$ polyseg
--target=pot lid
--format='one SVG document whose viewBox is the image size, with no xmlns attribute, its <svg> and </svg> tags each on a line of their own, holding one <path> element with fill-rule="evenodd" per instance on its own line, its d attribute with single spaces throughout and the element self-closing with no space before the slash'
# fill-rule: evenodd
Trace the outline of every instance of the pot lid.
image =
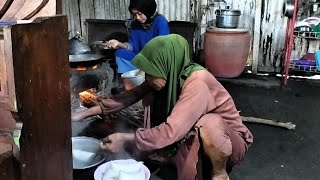
<svg viewBox="0 0 320 180">
<path fill-rule="evenodd" d="M 222 15 L 236 16 L 240 16 L 241 15 L 241 11 L 239 10 L 225 9 L 217 9 L 215 13 L 217 13 L 215 14 L 219 16 Z"/>
<path fill-rule="evenodd" d="M 79 62 L 90 61 L 99 60 L 105 56 L 98 54 L 78 54 L 76 55 L 69 55 L 69 62 Z"/>
<path fill-rule="evenodd" d="M 224 33 L 245 33 L 249 32 L 249 30 L 244 28 L 220 28 L 211 26 L 207 28 L 206 27 L 206 32 L 211 33 L 215 33 L 219 32 Z"/>
<path fill-rule="evenodd" d="M 90 53 L 91 50 L 89 46 L 85 43 L 79 40 L 78 38 L 74 37 L 69 40 L 69 54 L 72 55 L 82 54 L 86 54 Z"/>
</svg>

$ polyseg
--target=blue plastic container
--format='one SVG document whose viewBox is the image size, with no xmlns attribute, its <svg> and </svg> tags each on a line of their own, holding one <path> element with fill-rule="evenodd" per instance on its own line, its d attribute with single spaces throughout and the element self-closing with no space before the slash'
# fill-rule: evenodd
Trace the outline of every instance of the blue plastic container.
<svg viewBox="0 0 320 180">
<path fill-rule="evenodd" d="M 315 57 L 317 69 L 317 71 L 320 71 L 320 50 L 317 50 L 315 53 Z"/>
<path fill-rule="evenodd" d="M 15 22 L 1 21 L 0 21 L 0 30 L 2 30 L 5 26 L 15 24 L 17 23 Z"/>
</svg>

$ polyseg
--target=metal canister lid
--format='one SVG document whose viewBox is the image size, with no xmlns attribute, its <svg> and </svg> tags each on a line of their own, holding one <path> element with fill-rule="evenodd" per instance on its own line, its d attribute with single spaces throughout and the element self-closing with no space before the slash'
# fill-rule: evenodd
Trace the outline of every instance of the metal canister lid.
<svg viewBox="0 0 320 180">
<path fill-rule="evenodd" d="M 218 9 L 215 11 L 216 15 L 221 16 L 221 15 L 234 16 L 239 16 L 241 15 L 241 11 L 239 10 L 225 9 Z"/>
</svg>

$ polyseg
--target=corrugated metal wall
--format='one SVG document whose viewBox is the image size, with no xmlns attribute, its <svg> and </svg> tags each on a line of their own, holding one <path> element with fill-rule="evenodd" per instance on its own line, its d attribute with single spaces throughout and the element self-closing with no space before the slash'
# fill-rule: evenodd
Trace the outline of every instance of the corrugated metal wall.
<svg viewBox="0 0 320 180">
<path fill-rule="evenodd" d="M 94 4 L 94 14 L 96 19 L 113 19 L 122 20 L 130 18 L 130 14 L 127 8 L 129 4 L 130 0 L 95 0 L 91 2 Z M 158 7 L 158 12 L 165 15 L 166 17 L 169 21 L 176 20 L 190 21 L 190 0 L 175 0 L 174 2 L 171 0 L 156 0 Z"/>
<path fill-rule="evenodd" d="M 241 14 L 240 18 L 239 27 L 247 29 L 250 33 L 252 38 L 251 39 L 251 45 L 249 57 L 247 61 L 248 66 L 253 64 L 253 56 L 254 38 L 255 32 L 254 25 L 255 21 L 256 9 L 255 4 L 256 6 L 255 0 L 247 0 L 243 2 L 244 1 L 231 0 L 227 0 L 229 1 L 225 1 L 234 9 L 236 9 L 241 10 Z"/>
<path fill-rule="evenodd" d="M 281 63 L 283 59 L 283 54 L 285 37 L 286 25 L 287 20 L 282 15 L 283 0 L 273 1 L 275 0 L 225 0 L 232 9 L 237 9 L 241 10 L 242 14 L 240 17 L 240 22 L 239 27 L 248 29 L 252 37 L 251 42 L 251 48 L 250 55 L 248 61 L 248 65 L 257 66 L 257 71 L 270 72 L 280 72 L 281 68 Z M 205 31 L 206 24 L 203 24 L 207 22 L 211 19 L 206 19 L 206 21 L 202 21 L 202 27 L 201 33 L 202 35 Z M 208 0 L 202 0 L 202 6 L 204 9 L 210 1 Z M 206 11 L 202 18 L 207 18 L 210 12 Z"/>
<path fill-rule="evenodd" d="M 190 4 L 191 6 L 191 1 L 189 0 L 174 0 L 176 1 L 168 0 L 156 0 L 158 5 L 158 12 L 166 16 L 166 18 L 170 21 L 175 20 L 190 21 L 191 17 L 191 9 Z"/>
<path fill-rule="evenodd" d="M 282 64 L 284 49 L 286 28 L 287 24 L 287 18 L 284 18 L 282 14 L 283 0 L 264 0 L 262 4 L 261 15 L 261 32 L 259 56 L 258 70 L 268 72 L 280 72 Z"/>
<path fill-rule="evenodd" d="M 84 23 L 85 19 L 98 19 L 121 20 L 130 19 L 130 14 L 128 10 L 128 7 L 130 0 L 68 0 L 63 2 L 63 13 L 69 16 L 69 23 L 70 37 L 74 36 L 75 32 L 78 31 L 85 37 L 85 30 Z M 166 16 L 169 21 L 176 20 L 186 21 L 190 21 L 192 12 L 191 8 L 191 1 L 195 0 L 177 0 L 173 1 L 169 0 L 156 0 L 158 5 L 158 12 Z"/>
<path fill-rule="evenodd" d="M 94 5 L 94 11 L 95 19 L 101 19 L 120 20 L 124 20 L 130 18 L 130 14 L 127 9 L 129 4 L 130 0 L 91 0 Z"/>
<path fill-rule="evenodd" d="M 247 64 L 255 66 L 259 71 L 274 72 L 280 72 L 283 54 L 286 24 L 286 19 L 282 15 L 282 7 L 284 0 L 225 0 L 234 9 L 238 9 L 242 11 L 240 22 L 240 26 L 248 29 L 252 36 L 251 51 L 250 56 Z M 130 15 L 127 9 L 130 0 L 69 0 L 64 2 L 64 14 L 69 15 L 70 37 L 74 35 L 75 30 L 80 31 L 85 37 L 85 28 L 83 24 L 84 20 L 89 18 L 104 19 L 116 19 L 121 20 L 128 19 Z M 158 4 L 158 12 L 166 16 L 169 21 L 177 20 L 197 22 L 200 27 L 196 35 L 197 47 L 201 48 L 202 41 L 208 19 L 208 10 L 207 6 L 209 0 L 156 0 Z"/>
</svg>

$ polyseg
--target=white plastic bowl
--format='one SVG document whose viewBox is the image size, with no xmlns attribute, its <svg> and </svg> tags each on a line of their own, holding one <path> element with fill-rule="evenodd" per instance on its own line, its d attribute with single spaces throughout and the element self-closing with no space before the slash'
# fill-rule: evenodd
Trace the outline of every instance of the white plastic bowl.
<svg viewBox="0 0 320 180">
<path fill-rule="evenodd" d="M 100 141 L 96 139 L 88 137 L 72 137 L 72 147 L 73 165 L 73 169 L 85 169 L 90 168 L 96 166 L 100 164 L 106 160 L 106 155 L 101 152 L 100 149 Z"/>
<path fill-rule="evenodd" d="M 120 180 L 126 179 L 126 180 L 130 178 L 132 180 L 149 180 L 151 175 L 149 170 L 142 162 L 138 162 L 133 159 L 125 159 L 121 160 L 115 160 L 107 162 L 101 165 L 95 170 L 94 177 L 95 180 L 101 180 L 108 179 L 110 178 L 104 177 L 107 176 L 114 177 L 110 179 L 114 179 L 122 179 Z"/>
<path fill-rule="evenodd" d="M 129 90 L 135 87 L 140 85 L 141 84 L 145 81 L 145 73 L 139 70 L 133 70 L 122 74 L 121 77 L 123 81 L 125 89 L 128 90 Z"/>
</svg>

